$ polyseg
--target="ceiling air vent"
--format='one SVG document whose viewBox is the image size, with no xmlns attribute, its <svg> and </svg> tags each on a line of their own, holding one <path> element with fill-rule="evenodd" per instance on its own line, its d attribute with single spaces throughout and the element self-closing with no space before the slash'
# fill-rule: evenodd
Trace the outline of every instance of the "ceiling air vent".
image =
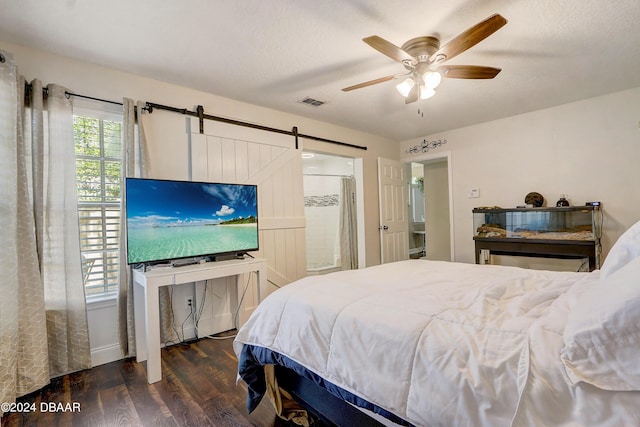
<svg viewBox="0 0 640 427">
<path fill-rule="evenodd" d="M 325 101 L 321 101 L 310 97 L 305 97 L 304 99 L 297 101 L 300 103 L 309 105 L 314 107 L 318 107 L 325 104 L 326 103 Z"/>
</svg>

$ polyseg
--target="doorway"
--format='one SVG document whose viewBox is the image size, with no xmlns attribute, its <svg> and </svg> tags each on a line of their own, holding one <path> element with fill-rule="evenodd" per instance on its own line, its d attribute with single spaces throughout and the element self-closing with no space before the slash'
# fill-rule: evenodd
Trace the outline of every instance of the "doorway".
<svg viewBox="0 0 640 427">
<path fill-rule="evenodd" d="M 302 152 L 304 207 L 306 223 L 305 234 L 306 243 L 307 275 L 318 275 L 338 271 L 358 268 L 358 251 L 356 206 L 357 202 L 355 172 L 356 162 L 353 158 L 310 152 Z"/>
<path fill-rule="evenodd" d="M 424 185 L 424 165 L 421 163 L 412 162 L 409 164 L 410 172 L 408 215 L 409 220 L 408 224 L 409 230 L 408 236 L 409 246 L 409 255 L 411 259 L 421 258 L 426 256 L 425 208 Z"/>
<path fill-rule="evenodd" d="M 411 183 L 409 187 L 409 233 L 410 237 L 409 250 L 412 258 L 422 258 L 430 260 L 450 261 L 454 259 L 452 216 L 453 211 L 451 191 L 451 181 L 450 152 L 432 155 L 416 156 L 409 161 L 407 166 L 411 172 Z"/>
</svg>

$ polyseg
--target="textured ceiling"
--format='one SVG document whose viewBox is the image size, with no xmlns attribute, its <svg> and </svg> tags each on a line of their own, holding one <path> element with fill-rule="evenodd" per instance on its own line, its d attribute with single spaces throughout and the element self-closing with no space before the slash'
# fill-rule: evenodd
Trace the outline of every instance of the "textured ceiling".
<svg viewBox="0 0 640 427">
<path fill-rule="evenodd" d="M 406 0 L 400 1 L 382 0 L 246 0 L 238 1 L 204 0 L 177 1 L 163 0 L 0 0 L 0 39 L 27 46 L 239 100 L 399 140 L 412 138 L 640 86 L 640 1 L 636 0 Z M 447 63 L 501 67 L 502 71 L 494 80 L 445 79 L 434 97 L 419 104 L 405 105 L 392 81 L 346 93 L 340 88 L 405 70 L 398 64 L 363 43 L 361 38 L 376 34 L 399 46 L 411 38 L 424 35 L 438 36 L 443 43 L 495 12 L 508 19 L 508 24 L 484 41 Z M 328 102 L 316 108 L 296 102 L 307 96 Z"/>
</svg>

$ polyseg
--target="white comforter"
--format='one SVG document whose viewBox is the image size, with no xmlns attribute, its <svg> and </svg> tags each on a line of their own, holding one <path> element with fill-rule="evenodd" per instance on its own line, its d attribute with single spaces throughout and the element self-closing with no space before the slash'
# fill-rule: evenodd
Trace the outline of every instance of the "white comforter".
<svg viewBox="0 0 640 427">
<path fill-rule="evenodd" d="M 605 392 L 588 385 L 568 386 L 564 379 L 559 355 L 566 316 L 579 294 L 598 280 L 598 272 L 584 273 L 537 271 L 508 267 L 414 260 L 321 276 L 308 277 L 278 290 L 263 301 L 239 332 L 234 345 L 238 354 L 243 343 L 266 347 L 283 354 L 331 382 L 383 408 L 416 425 L 425 426 L 481 426 L 640 425 L 639 393 Z"/>
</svg>

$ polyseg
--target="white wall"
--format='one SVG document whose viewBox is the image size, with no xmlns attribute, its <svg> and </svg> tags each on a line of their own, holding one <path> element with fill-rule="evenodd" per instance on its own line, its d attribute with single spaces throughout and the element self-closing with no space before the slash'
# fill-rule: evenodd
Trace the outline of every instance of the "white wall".
<svg viewBox="0 0 640 427">
<path fill-rule="evenodd" d="M 421 143 L 424 138 L 428 141 L 446 140 L 447 144 L 432 151 L 451 151 L 453 190 L 455 261 L 474 262 L 472 208 L 480 206 L 514 207 L 524 203 L 524 196 L 531 191 L 541 192 L 549 206 L 554 206 L 560 194 L 566 193 L 572 205 L 579 205 L 589 201 L 602 201 L 604 216 L 603 251 L 605 255 L 623 231 L 640 219 L 640 167 L 640 87 L 547 109 L 401 142 L 400 157 L 409 160 L 417 155 L 408 154 L 406 150 Z M 480 188 L 480 198 L 467 198 L 467 192 L 473 188 Z"/>
</svg>

